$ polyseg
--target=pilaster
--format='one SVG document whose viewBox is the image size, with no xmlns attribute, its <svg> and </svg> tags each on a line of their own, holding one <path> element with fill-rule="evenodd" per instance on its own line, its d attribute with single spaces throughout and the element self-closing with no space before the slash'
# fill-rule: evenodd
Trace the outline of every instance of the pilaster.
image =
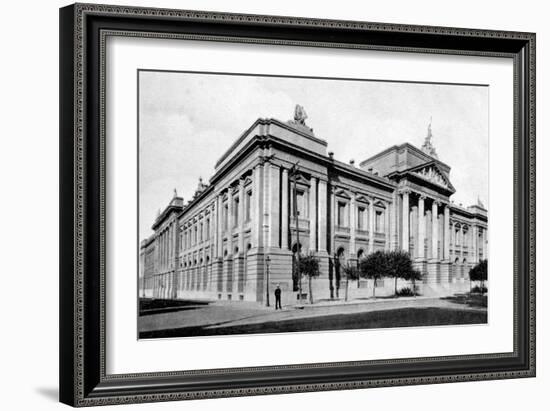
<svg viewBox="0 0 550 411">
<path fill-rule="evenodd" d="M 317 248 L 317 231 L 316 227 L 317 223 L 317 181 L 315 177 L 311 177 L 310 181 L 309 200 L 309 249 L 311 252 L 315 252 Z"/>
<path fill-rule="evenodd" d="M 283 168 L 282 173 L 281 206 L 281 221 L 282 225 L 281 230 L 281 247 L 285 250 L 289 250 L 289 189 L 288 170 Z"/>
<path fill-rule="evenodd" d="M 318 241 L 319 247 L 319 253 L 327 253 L 327 227 L 328 223 L 327 214 L 327 183 L 323 180 L 319 180 L 318 189 L 318 223 L 319 237 Z"/>
<path fill-rule="evenodd" d="M 403 190 L 402 193 L 403 202 L 402 213 L 402 248 L 404 252 L 409 252 L 409 194 L 410 190 Z"/>
</svg>

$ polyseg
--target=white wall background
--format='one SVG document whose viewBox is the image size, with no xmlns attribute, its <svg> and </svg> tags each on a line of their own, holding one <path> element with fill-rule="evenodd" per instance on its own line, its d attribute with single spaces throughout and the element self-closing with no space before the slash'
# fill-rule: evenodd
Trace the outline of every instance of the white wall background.
<svg viewBox="0 0 550 411">
<path fill-rule="evenodd" d="M 2 114 L 0 124 L 0 219 L 1 223 L 0 306 L 0 376 L 1 382 L 0 407 L 7 410 L 25 409 L 47 410 L 65 407 L 57 402 L 58 364 L 58 100 L 58 7 L 66 5 L 62 0 L 17 2 L 2 4 L 0 100 Z M 550 34 L 544 2 L 525 0 L 521 2 L 464 0 L 458 2 L 418 1 L 357 2 L 346 0 L 327 3 L 284 0 L 265 2 L 249 0 L 181 0 L 111 1 L 120 4 L 343 19 L 527 31 L 537 32 L 538 156 L 538 234 L 549 230 L 549 216 L 543 213 L 550 198 L 545 182 L 550 175 L 550 163 L 543 161 L 550 148 L 548 118 L 543 115 L 550 110 L 548 79 L 550 57 Z M 444 410 L 484 409 L 516 410 L 526 405 L 532 410 L 547 409 L 545 390 L 550 384 L 550 357 L 548 353 L 550 298 L 545 298 L 545 292 L 550 286 L 543 257 L 550 244 L 548 237 L 538 235 L 538 377 L 534 379 L 483 382 L 285 395 L 126 406 L 119 409 L 172 409 L 176 407 L 197 410 L 236 409 L 272 410 L 302 408 L 329 410 L 344 406 L 351 408 Z"/>
</svg>

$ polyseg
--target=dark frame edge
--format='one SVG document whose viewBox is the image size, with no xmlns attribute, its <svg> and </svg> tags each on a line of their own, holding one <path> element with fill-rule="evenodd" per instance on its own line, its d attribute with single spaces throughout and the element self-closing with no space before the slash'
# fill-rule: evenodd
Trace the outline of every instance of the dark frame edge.
<svg viewBox="0 0 550 411">
<path fill-rule="evenodd" d="M 76 405 L 74 385 L 75 377 L 75 344 L 74 317 L 75 306 L 74 301 L 75 290 L 74 273 L 74 212 L 74 157 L 75 140 L 74 135 L 74 123 L 75 119 L 74 110 L 74 25 L 75 5 L 70 5 L 59 9 L 59 64 L 60 68 L 59 75 L 59 166 L 60 170 L 59 183 L 59 201 L 60 205 L 59 218 L 59 233 L 60 237 L 59 250 L 60 269 L 59 276 L 59 401 L 68 405 Z"/>
<path fill-rule="evenodd" d="M 60 401 L 71 406 L 82 406 L 238 396 L 334 390 L 373 387 L 450 382 L 441 380 L 437 375 L 425 376 L 376 378 L 366 381 L 342 380 L 320 386 L 316 383 L 268 384 L 269 390 L 263 383 L 249 388 L 187 387 L 187 392 L 178 382 L 179 378 L 156 377 L 154 383 L 146 378 L 127 375 L 112 379 L 99 378 L 98 351 L 96 344 L 89 345 L 90 336 L 94 338 L 93 324 L 98 314 L 92 306 L 97 302 L 97 297 L 90 297 L 89 287 L 94 285 L 89 270 L 85 277 L 86 301 L 84 305 L 84 314 L 86 330 L 75 328 L 79 304 L 76 293 L 79 279 L 76 275 L 75 256 L 75 243 L 77 232 L 75 169 L 77 113 L 75 70 L 86 70 L 76 67 L 75 41 L 79 41 L 77 35 L 78 15 L 82 16 L 81 3 L 60 9 L 60 208 L 60 288 Z M 534 83 L 535 34 L 522 32 L 519 41 L 524 44 L 519 52 L 516 48 L 517 63 L 521 71 L 518 90 L 519 129 L 518 166 L 518 198 L 515 202 L 519 207 L 518 254 L 523 256 L 518 263 L 522 277 L 519 282 L 519 292 L 520 320 L 518 338 L 519 352 L 511 368 L 492 369 L 493 375 L 488 377 L 481 372 L 467 377 L 460 375 L 452 376 L 455 382 L 461 381 L 529 377 L 535 377 L 535 339 L 534 328 L 535 314 L 527 304 L 531 301 L 534 305 L 534 266 L 535 180 L 534 171 L 535 128 Z M 79 356 L 79 342 L 77 338 L 81 334 L 85 334 L 86 348 L 83 361 Z M 89 171 L 93 171 L 93 159 L 86 167 L 88 189 L 92 189 Z M 85 218 L 86 226 L 93 222 L 94 212 L 88 208 L 88 214 Z M 82 370 L 76 366 L 79 361 L 83 363 Z M 85 233 L 86 240 L 90 240 L 90 233 Z M 515 375 L 507 375 L 506 371 L 513 371 Z M 90 53 L 87 58 L 93 58 L 95 53 Z M 88 90 L 92 93 L 98 90 Z M 87 246 L 84 251 L 88 254 Z"/>
<path fill-rule="evenodd" d="M 526 147 L 523 153 L 525 178 L 524 183 L 527 188 L 523 199 L 525 203 L 526 214 L 524 227 L 525 231 L 524 236 L 526 244 L 523 255 L 525 256 L 524 273 L 528 283 L 523 295 L 529 299 L 523 304 L 526 309 L 525 318 L 525 323 L 528 327 L 523 334 L 529 338 L 525 347 L 529 377 L 536 377 L 536 33 L 530 33 L 523 49 L 524 55 L 523 67 L 524 77 L 523 81 L 524 87 L 523 103 L 524 115 L 524 122 L 521 134 L 525 142 Z"/>
</svg>

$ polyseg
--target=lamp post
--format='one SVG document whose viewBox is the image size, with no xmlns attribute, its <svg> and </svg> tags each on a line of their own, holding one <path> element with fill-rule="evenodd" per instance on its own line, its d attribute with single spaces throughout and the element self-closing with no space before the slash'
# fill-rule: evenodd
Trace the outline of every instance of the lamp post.
<svg viewBox="0 0 550 411">
<path fill-rule="evenodd" d="M 269 297 L 269 267 L 270 259 L 269 255 L 265 257 L 266 267 L 266 307 L 268 307 L 270 306 Z"/>
<path fill-rule="evenodd" d="M 298 278 L 299 295 L 298 297 L 300 306 L 301 305 L 302 295 L 301 272 L 300 271 L 300 254 L 301 250 L 299 236 L 299 219 L 298 221 L 299 212 L 297 204 L 297 196 L 296 177 L 298 170 L 298 166 L 299 162 L 296 162 L 292 167 L 290 171 L 292 177 L 293 189 L 293 213 L 295 218 L 296 238 L 296 266 Z"/>
</svg>

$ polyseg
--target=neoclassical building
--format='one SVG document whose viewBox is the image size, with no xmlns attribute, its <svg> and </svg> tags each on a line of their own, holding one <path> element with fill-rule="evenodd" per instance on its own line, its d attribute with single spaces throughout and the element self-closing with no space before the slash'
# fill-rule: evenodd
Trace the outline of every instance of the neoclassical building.
<svg viewBox="0 0 550 411">
<path fill-rule="evenodd" d="M 302 254 L 311 253 L 320 258 L 321 276 L 313 280 L 315 298 L 330 298 L 331 289 L 339 288 L 340 268 L 343 263 L 352 263 L 377 250 L 407 250 L 422 273 L 421 292 L 428 295 L 449 293 L 466 288 L 469 268 L 487 256 L 487 211 L 481 203 L 466 207 L 455 204 L 449 198 L 456 192 L 449 178 L 450 166 L 439 160 L 432 142 L 431 125 L 421 149 L 407 143 L 390 147 L 356 165 L 353 161 L 346 163 L 336 160 L 332 152 L 327 152 L 327 143 L 315 135 L 305 122 L 305 111 L 297 105 L 293 121 L 284 122 L 274 119 L 257 119 L 217 160 L 214 173 L 207 185 L 200 180 L 194 195 L 187 203 L 174 192 L 174 197 L 152 224 L 153 234 L 140 243 L 140 296 L 174 299 L 187 298 L 264 302 L 266 291 L 280 285 L 285 303 L 296 302 L 298 291 L 293 275 L 294 254 L 300 248 Z M 363 280 L 351 287 L 353 294 L 372 295 L 373 281 Z M 377 283 L 377 295 L 393 289 L 391 284 Z M 308 293 L 304 282 L 303 292 Z"/>
</svg>

